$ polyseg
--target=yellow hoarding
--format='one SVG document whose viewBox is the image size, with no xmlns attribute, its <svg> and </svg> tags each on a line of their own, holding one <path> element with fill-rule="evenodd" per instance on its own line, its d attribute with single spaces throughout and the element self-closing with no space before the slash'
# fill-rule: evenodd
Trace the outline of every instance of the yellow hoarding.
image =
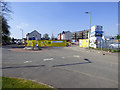
<svg viewBox="0 0 120 90">
<path fill-rule="evenodd" d="M 89 45 L 89 39 L 79 39 L 79 46 L 82 47 L 88 47 Z"/>
<path fill-rule="evenodd" d="M 26 46 L 33 46 L 34 43 L 34 46 L 43 47 L 57 47 L 66 46 L 66 42 L 67 44 L 66 40 L 27 40 L 26 42 Z"/>
</svg>

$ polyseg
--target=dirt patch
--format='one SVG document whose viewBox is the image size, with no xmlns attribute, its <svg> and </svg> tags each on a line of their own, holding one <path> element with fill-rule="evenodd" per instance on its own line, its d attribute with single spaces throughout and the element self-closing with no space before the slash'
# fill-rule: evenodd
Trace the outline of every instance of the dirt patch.
<svg viewBox="0 0 120 90">
<path fill-rule="evenodd" d="M 8 50 L 19 52 L 39 52 L 44 51 L 48 51 L 48 49 L 36 50 L 31 50 L 19 49 L 10 49 Z"/>
</svg>

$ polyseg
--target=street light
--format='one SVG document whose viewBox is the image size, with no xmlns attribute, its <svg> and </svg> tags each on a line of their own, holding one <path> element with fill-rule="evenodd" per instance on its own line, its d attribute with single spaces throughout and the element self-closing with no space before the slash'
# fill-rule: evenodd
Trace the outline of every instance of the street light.
<svg viewBox="0 0 120 90">
<path fill-rule="evenodd" d="M 88 37 L 90 41 L 90 37 L 91 25 L 91 12 L 85 12 L 86 14 L 90 14 L 90 19 L 89 30 L 89 36 Z"/>
</svg>

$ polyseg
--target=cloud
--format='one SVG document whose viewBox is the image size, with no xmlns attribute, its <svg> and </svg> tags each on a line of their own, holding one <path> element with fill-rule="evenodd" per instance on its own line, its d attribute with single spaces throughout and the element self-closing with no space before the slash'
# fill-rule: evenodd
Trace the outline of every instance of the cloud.
<svg viewBox="0 0 120 90">
<path fill-rule="evenodd" d="M 24 28 L 29 26 L 29 24 L 23 23 L 24 22 L 21 23 L 15 27 L 19 29 L 21 28 Z"/>
</svg>

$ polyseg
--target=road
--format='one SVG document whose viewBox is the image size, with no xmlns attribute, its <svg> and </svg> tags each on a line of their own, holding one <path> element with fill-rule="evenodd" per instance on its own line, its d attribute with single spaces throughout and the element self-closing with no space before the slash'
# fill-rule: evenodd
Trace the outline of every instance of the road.
<svg viewBox="0 0 120 90">
<path fill-rule="evenodd" d="M 104 55 L 96 51 L 92 51 L 86 50 L 82 48 L 76 47 L 54 48 L 51 48 L 47 49 L 37 52 L 27 52 L 11 51 L 11 48 L 5 48 L 5 46 L 2 50 L 2 61 L 3 65 L 1 69 L 2 69 L 2 73 L 4 77 L 5 76 L 21 78 L 32 80 L 50 85 L 56 88 L 118 88 L 118 58 L 117 54 L 108 54 Z"/>
</svg>

